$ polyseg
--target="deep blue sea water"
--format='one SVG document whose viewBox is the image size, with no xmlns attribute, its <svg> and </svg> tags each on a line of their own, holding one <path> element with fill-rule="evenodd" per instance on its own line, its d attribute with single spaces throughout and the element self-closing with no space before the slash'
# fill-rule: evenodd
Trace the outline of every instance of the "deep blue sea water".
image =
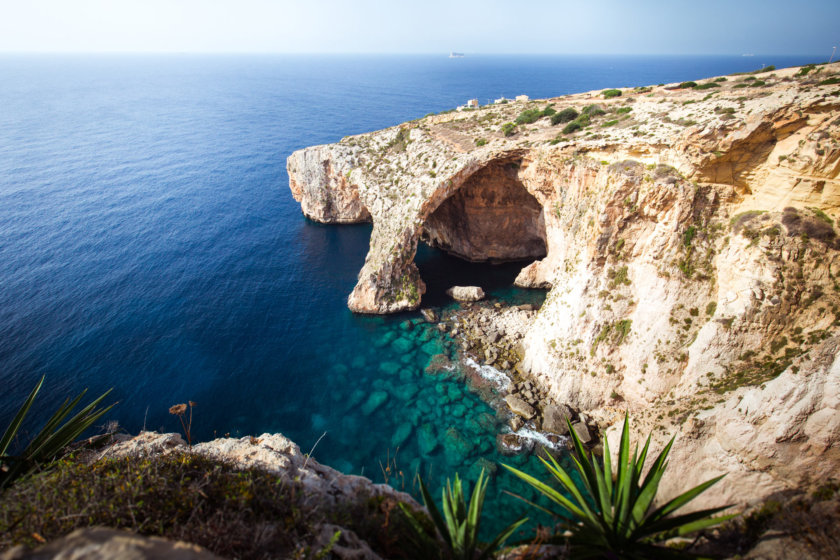
<svg viewBox="0 0 840 560">
<path fill-rule="evenodd" d="M 434 486 L 456 470 L 474 475 L 478 459 L 500 460 L 493 447 L 497 428 L 491 408 L 457 381 L 423 373 L 432 354 L 448 351 L 446 340 L 419 326 L 408 332 L 399 325 L 416 314 L 383 318 L 351 315 L 345 304 L 367 251 L 370 225 L 326 226 L 306 221 L 289 192 L 284 160 L 293 150 L 392 125 L 455 106 L 474 96 L 481 101 L 524 93 L 536 98 L 603 88 L 655 84 L 756 69 L 766 63 L 780 67 L 819 61 L 816 57 L 636 57 L 480 56 L 452 59 L 441 56 L 17 56 L 0 56 L 0 430 L 40 376 L 47 375 L 38 410 L 56 407 L 64 397 L 87 387 L 93 395 L 112 387 L 117 406 L 110 416 L 131 433 L 146 428 L 177 432 L 179 424 L 167 411 L 171 404 L 195 400 L 194 431 L 197 438 L 282 432 L 308 451 L 326 431 L 313 456 L 328 465 L 383 481 L 382 468 L 400 446 L 389 482 L 411 489 L 411 473 L 422 472 Z M 517 266 L 470 265 L 423 247 L 416 258 L 430 289 L 426 303 L 445 305 L 443 291 L 454 277 L 486 286 L 494 297 L 512 300 L 540 296 L 510 288 Z M 501 505 L 500 490 L 517 486 L 502 472 L 490 488 L 487 507 L 508 519 L 518 505 Z M 441 442 L 453 437 L 457 444 L 426 449 L 430 438 Z M 369 397 L 383 391 L 388 399 L 377 406 Z"/>
</svg>

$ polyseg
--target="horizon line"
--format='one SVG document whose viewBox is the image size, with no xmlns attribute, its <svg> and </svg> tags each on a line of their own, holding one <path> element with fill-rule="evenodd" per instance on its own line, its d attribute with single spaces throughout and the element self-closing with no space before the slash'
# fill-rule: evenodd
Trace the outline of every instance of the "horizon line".
<svg viewBox="0 0 840 560">
<path fill-rule="evenodd" d="M 419 52 L 377 52 L 369 51 L 347 52 L 321 51 L 166 51 L 113 50 L 109 51 L 80 51 L 0 50 L 0 56 L 5 55 L 171 55 L 278 56 L 439 56 L 447 56 L 452 52 L 464 53 L 464 58 L 472 56 L 607 56 L 620 57 L 643 56 L 684 57 L 713 56 L 740 57 L 748 58 L 777 56 L 794 57 L 816 57 L 825 55 L 814 53 L 670 53 L 646 52 L 629 53 L 593 52 L 508 52 L 431 51 Z"/>
</svg>

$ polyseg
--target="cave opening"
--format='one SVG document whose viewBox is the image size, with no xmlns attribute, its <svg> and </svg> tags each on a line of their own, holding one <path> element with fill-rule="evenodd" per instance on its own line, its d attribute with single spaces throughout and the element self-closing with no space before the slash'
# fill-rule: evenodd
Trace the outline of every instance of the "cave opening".
<svg viewBox="0 0 840 560">
<path fill-rule="evenodd" d="M 453 285 L 479 285 L 488 293 L 510 290 L 521 267 L 546 256 L 547 252 L 544 210 L 536 198 L 527 191 L 519 177 L 521 162 L 518 158 L 492 161 L 474 173 L 433 211 L 428 216 L 424 222 L 418 254 L 415 259 L 428 290 L 424 298 L 426 304 L 442 303 L 446 296 L 442 293 Z"/>
<path fill-rule="evenodd" d="M 466 179 L 462 186 L 446 199 L 429 215 L 424 224 L 421 239 L 429 245 L 468 261 L 497 263 L 540 259 L 546 256 L 546 244 L 545 223 L 542 206 L 527 190 L 519 179 L 520 162 L 516 160 L 503 160 L 489 163 Z"/>
</svg>

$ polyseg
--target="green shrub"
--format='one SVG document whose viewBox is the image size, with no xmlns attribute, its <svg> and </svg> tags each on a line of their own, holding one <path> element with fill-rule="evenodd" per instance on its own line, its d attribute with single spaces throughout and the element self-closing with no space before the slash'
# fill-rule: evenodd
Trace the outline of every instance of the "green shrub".
<svg viewBox="0 0 840 560">
<path fill-rule="evenodd" d="M 602 92 L 603 97 L 606 99 L 622 96 L 622 91 L 618 89 L 607 89 Z"/>
<path fill-rule="evenodd" d="M 708 82 L 700 85 L 698 85 L 693 89 L 700 90 L 704 90 L 713 88 L 717 88 L 721 87 L 718 83 L 714 82 Z"/>
<path fill-rule="evenodd" d="M 540 461 L 566 495 L 534 477 L 507 465 L 505 467 L 557 506 L 559 511 L 532 504 L 539 509 L 555 517 L 569 536 L 557 533 L 548 541 L 556 543 L 565 541 L 573 548 L 571 557 L 590 558 L 686 558 L 682 551 L 656 545 L 665 541 L 716 526 L 734 516 L 711 517 L 730 506 L 706 509 L 680 515 L 674 513 L 720 480 L 722 476 L 714 478 L 678 496 L 659 507 L 654 507 L 657 491 L 667 465 L 667 458 L 674 441 L 673 437 L 652 464 L 643 479 L 642 475 L 650 444 L 650 435 L 639 454 L 638 447 L 630 456 L 629 421 L 626 415 L 621 437 L 617 464 L 613 465 L 608 443 L 604 438 L 603 460 L 587 452 L 567 418 L 575 450 L 574 471 L 584 488 L 579 488 L 570 472 L 566 470 L 549 454 L 549 460 L 540 457 Z"/>
<path fill-rule="evenodd" d="M 565 134 L 571 134 L 583 128 L 582 127 L 581 123 L 576 120 L 569 123 L 561 130 Z"/>
<path fill-rule="evenodd" d="M 611 120 L 603 123 L 601 126 L 603 128 L 612 126 L 618 123 L 620 121 L 616 120 Z"/>
<path fill-rule="evenodd" d="M 515 124 L 519 125 L 526 124 L 530 124 L 535 122 L 544 115 L 542 113 L 539 109 L 528 109 L 523 111 L 519 114 L 515 120 Z"/>
<path fill-rule="evenodd" d="M 558 112 L 551 116 L 551 124 L 556 125 L 562 123 L 570 122 L 576 119 L 580 115 L 575 109 L 571 108 L 567 108 Z"/>
<path fill-rule="evenodd" d="M 715 79 L 714 82 L 724 82 L 729 80 L 725 77 L 719 77 Z"/>
<path fill-rule="evenodd" d="M 517 117 L 515 121 L 516 125 L 529 124 L 533 123 L 541 118 L 547 116 L 549 117 L 555 114 L 556 112 L 550 104 L 542 110 L 536 109 L 527 109 L 521 112 Z"/>
<path fill-rule="evenodd" d="M 504 136 L 507 137 L 511 136 L 516 133 L 516 126 L 513 122 L 509 122 L 502 125 L 501 130 Z"/>
<path fill-rule="evenodd" d="M 590 117 L 594 117 L 599 116 L 605 114 L 605 110 L 599 105 L 593 104 L 587 106 L 583 108 L 582 113 Z"/>
<path fill-rule="evenodd" d="M 687 82 L 682 82 L 678 87 L 681 89 L 693 88 L 697 87 L 697 83 L 693 81 L 685 81 Z"/>
<path fill-rule="evenodd" d="M 825 85 L 829 85 L 840 84 L 840 77 L 833 77 L 819 82 L 818 85 L 822 86 Z"/>
<path fill-rule="evenodd" d="M 616 110 L 617 115 L 618 114 L 624 114 L 628 113 L 632 111 L 632 107 L 622 107 Z"/>
<path fill-rule="evenodd" d="M 815 69 L 815 65 L 814 64 L 810 64 L 799 68 L 801 69 L 797 72 L 796 76 L 805 76 L 810 72 Z"/>
<path fill-rule="evenodd" d="M 489 558 L 519 526 L 526 522 L 527 518 L 517 520 L 498 533 L 489 544 L 482 546 L 478 539 L 484 499 L 488 482 L 482 469 L 467 506 L 461 481 L 457 473 L 451 486 L 449 479 L 442 493 L 443 516 L 437 507 L 422 479 L 418 477 L 424 502 L 434 525 L 430 527 L 421 513 L 413 511 L 401 502 L 400 507 L 414 532 L 411 544 L 420 558 L 439 558 L 449 560 L 484 560 Z M 443 541 L 444 546 L 440 548 L 439 541 Z"/>
<path fill-rule="evenodd" d="M 475 141 L 474 140 L 476 146 L 479 147 L 483 146 L 487 144 L 487 140 L 483 138 L 476 138 Z"/>
<path fill-rule="evenodd" d="M 80 402 L 87 390 L 85 390 L 72 400 L 68 399 L 53 414 L 41 429 L 17 455 L 10 455 L 8 451 L 44 382 L 43 376 L 21 406 L 0 439 L 0 489 L 9 485 L 17 479 L 37 468 L 46 466 L 61 454 L 69 444 L 77 438 L 113 407 L 96 408 L 110 392 L 109 390 L 69 418 L 67 418 Z"/>
</svg>

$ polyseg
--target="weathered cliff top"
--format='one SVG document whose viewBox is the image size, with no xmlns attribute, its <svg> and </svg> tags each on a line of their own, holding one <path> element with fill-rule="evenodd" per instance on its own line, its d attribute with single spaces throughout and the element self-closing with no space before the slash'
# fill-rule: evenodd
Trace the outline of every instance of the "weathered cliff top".
<svg viewBox="0 0 840 560">
<path fill-rule="evenodd" d="M 287 163 L 292 193 L 308 218 L 326 223 L 374 222 L 370 252 L 348 305 L 355 311 L 379 313 L 418 307 L 424 286 L 412 261 L 419 236 L 466 259 L 505 260 L 540 257 L 541 226 L 535 213 L 509 212 L 504 206 L 522 208 L 522 198 L 533 200 L 536 214 L 557 204 L 558 184 L 546 185 L 547 177 L 527 173 L 530 166 L 551 161 L 556 171 L 587 158 L 606 165 L 626 160 L 672 167 L 689 183 L 729 185 L 734 194 L 726 202 L 732 211 L 815 206 L 833 215 L 840 210 L 838 109 L 840 105 L 839 64 L 831 64 L 711 78 L 694 83 L 620 89 L 621 96 L 612 97 L 604 90 L 547 99 L 487 106 L 472 110 L 433 115 L 380 131 L 343 138 L 339 143 L 307 148 L 291 154 Z M 511 253 L 513 232 L 536 222 L 522 243 L 533 245 L 530 252 Z M 571 108 L 580 115 L 574 120 L 552 124 L 552 116 L 541 116 L 548 105 L 557 113 Z M 507 137 L 503 130 L 518 118 L 536 121 L 517 125 Z M 500 231 L 488 231 L 488 222 L 503 225 Z M 498 186 L 506 173 L 506 183 L 523 189 Z M 467 223 L 458 227 L 453 221 L 456 216 Z"/>
</svg>

